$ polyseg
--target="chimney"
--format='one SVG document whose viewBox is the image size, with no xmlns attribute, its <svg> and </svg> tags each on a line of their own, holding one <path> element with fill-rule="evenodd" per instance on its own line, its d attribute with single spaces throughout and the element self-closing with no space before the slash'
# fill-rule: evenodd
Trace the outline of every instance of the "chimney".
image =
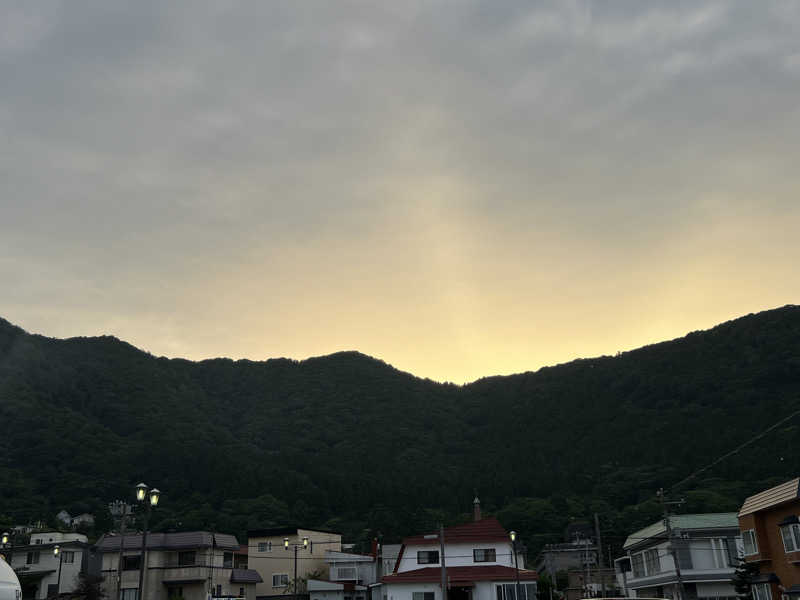
<svg viewBox="0 0 800 600">
<path fill-rule="evenodd" d="M 473 511 L 474 521 L 478 521 L 481 520 L 481 515 L 480 500 L 476 495 L 473 502 Z"/>
</svg>

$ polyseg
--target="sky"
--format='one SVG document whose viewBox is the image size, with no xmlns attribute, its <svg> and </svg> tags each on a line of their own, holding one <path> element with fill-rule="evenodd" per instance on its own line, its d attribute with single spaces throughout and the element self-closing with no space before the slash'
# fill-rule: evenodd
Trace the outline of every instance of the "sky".
<svg viewBox="0 0 800 600">
<path fill-rule="evenodd" d="M 311 1 L 237 2 L 222 0 L 0 2 L 0 316 L 32 332 L 57 337 L 112 334 L 156 355 L 197 359 L 221 356 L 258 360 L 284 356 L 298 359 L 344 350 L 359 350 L 420 376 L 459 383 L 637 347 L 800 299 L 800 2 L 637 2 Z"/>
</svg>

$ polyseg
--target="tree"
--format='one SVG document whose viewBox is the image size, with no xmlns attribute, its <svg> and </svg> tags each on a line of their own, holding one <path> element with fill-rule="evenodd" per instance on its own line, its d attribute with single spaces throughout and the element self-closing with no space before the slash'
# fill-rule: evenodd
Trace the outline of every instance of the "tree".
<svg viewBox="0 0 800 600">
<path fill-rule="evenodd" d="M 738 597 L 745 599 L 751 598 L 751 586 L 753 577 L 759 573 L 759 569 L 756 563 L 746 561 L 740 558 L 737 563 L 732 581 L 735 590 Z"/>
<path fill-rule="evenodd" d="M 101 585 L 103 581 L 102 577 L 91 575 L 84 573 L 80 573 L 78 577 L 78 584 L 75 590 L 72 594 L 72 598 L 84 600 L 102 600 L 106 597 Z"/>
</svg>

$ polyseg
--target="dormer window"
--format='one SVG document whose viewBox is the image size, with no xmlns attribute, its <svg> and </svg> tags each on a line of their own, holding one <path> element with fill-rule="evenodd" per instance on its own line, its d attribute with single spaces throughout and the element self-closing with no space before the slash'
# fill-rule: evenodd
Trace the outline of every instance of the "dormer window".
<svg viewBox="0 0 800 600">
<path fill-rule="evenodd" d="M 417 564 L 439 564 L 439 551 L 417 551 Z"/>
<path fill-rule="evenodd" d="M 488 549 L 473 549 L 473 562 L 496 562 L 496 550 L 492 548 Z"/>
</svg>

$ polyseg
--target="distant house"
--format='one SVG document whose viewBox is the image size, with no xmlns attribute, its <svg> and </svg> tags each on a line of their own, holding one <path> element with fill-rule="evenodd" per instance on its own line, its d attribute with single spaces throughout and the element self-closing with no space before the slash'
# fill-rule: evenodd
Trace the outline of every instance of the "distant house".
<svg viewBox="0 0 800 600">
<path fill-rule="evenodd" d="M 679 598 L 678 581 L 671 547 L 677 556 L 686 597 L 701 600 L 735 600 L 736 593 L 732 581 L 741 543 L 736 512 L 677 515 L 668 517 L 673 536 L 672 540 L 668 539 L 664 519 L 629 535 L 623 547 L 628 555 L 615 561 L 620 575 L 621 587 L 627 591 L 629 596 L 640 597 Z"/>
<path fill-rule="evenodd" d="M 235 536 L 202 531 L 175 533 L 149 533 L 147 539 L 146 565 L 142 598 L 138 594 L 142 539 L 142 535 L 104 535 L 97 541 L 97 548 L 102 554 L 103 590 L 111 600 L 116 598 L 117 585 L 120 585 L 120 600 L 205 600 L 210 597 L 230 599 L 255 600 L 255 586 L 262 581 L 260 576 L 252 570 L 234 568 L 234 556 L 241 548 Z"/>
<path fill-rule="evenodd" d="M 556 573 L 564 571 L 577 570 L 594 569 L 598 566 L 597 547 L 594 541 L 588 538 L 579 538 L 570 542 L 545 545 L 535 559 L 535 567 L 538 573 L 546 572 L 550 575 L 551 580 L 555 581 Z"/>
<path fill-rule="evenodd" d="M 753 600 L 778 600 L 782 598 L 796 600 L 800 595 L 800 477 L 754 495 L 746 499 L 738 514 L 738 520 L 742 535 L 744 559 L 748 562 L 756 564 L 759 572 L 751 584 Z"/>
<path fill-rule="evenodd" d="M 74 529 L 80 526 L 94 527 L 95 519 L 94 515 L 87 513 L 83 513 L 71 518 L 70 522 L 70 526 Z"/>
<path fill-rule="evenodd" d="M 248 566 L 258 572 L 263 580 L 256 586 L 256 595 L 258 600 L 281 597 L 291 590 L 295 573 L 294 546 L 299 545 L 297 552 L 298 559 L 296 563 L 298 581 L 305 581 L 310 575 L 321 571 L 327 575 L 329 566 L 324 557 L 328 550 L 341 551 L 341 533 L 311 528 L 295 526 L 252 530 L 248 531 Z M 304 548 L 302 544 L 304 538 L 308 538 L 308 546 Z M 289 549 L 285 548 L 284 541 L 288 537 Z"/>
<path fill-rule="evenodd" d="M 350 552 L 326 551 L 325 560 L 328 566 L 329 577 L 325 579 L 317 578 L 308 580 L 308 591 L 310 600 L 368 600 L 369 586 L 376 583 L 378 575 L 378 567 L 375 554 L 359 554 Z"/>
<path fill-rule="evenodd" d="M 88 540 L 85 535 L 74 533 L 48 532 L 32 533 L 29 544 L 16 546 L 6 551 L 7 560 L 19 577 L 22 588 L 23 600 L 42 600 L 55 596 L 72 592 L 77 588 L 79 575 L 90 571 L 91 565 Z M 61 555 L 56 556 L 53 551 L 57 544 Z M 59 566 L 61 574 L 59 579 Z"/>
<path fill-rule="evenodd" d="M 480 519 L 477 511 L 478 520 L 464 524 L 444 529 L 444 553 L 448 600 L 516 600 L 516 574 L 514 553 L 509 534 L 495 518 Z M 442 563 L 440 553 L 441 541 L 437 532 L 404 538 L 393 573 L 381 577 L 382 588 L 380 592 L 384 600 L 442 600 Z M 519 566 L 520 600 L 535 600 L 537 587 L 537 573 L 524 568 L 524 555 L 518 546 L 516 558 Z"/>
</svg>

